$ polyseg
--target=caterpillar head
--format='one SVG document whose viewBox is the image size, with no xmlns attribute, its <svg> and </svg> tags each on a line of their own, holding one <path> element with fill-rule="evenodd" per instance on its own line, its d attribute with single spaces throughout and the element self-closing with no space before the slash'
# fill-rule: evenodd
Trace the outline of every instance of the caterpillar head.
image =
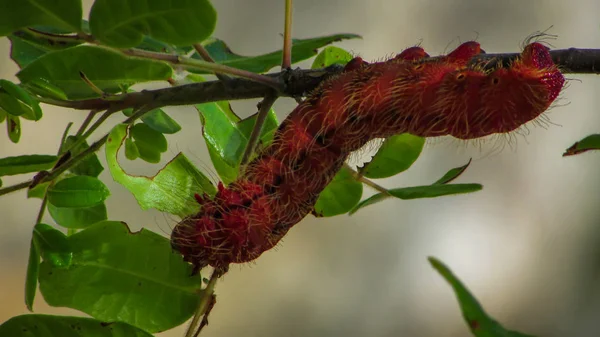
<svg viewBox="0 0 600 337">
<path fill-rule="evenodd" d="M 523 64 L 532 68 L 539 69 L 542 73 L 542 80 L 548 89 L 548 97 L 551 103 L 558 96 L 564 85 L 565 80 L 563 76 L 555 65 L 549 52 L 550 49 L 537 41 L 526 46 L 522 54 L 521 61 Z"/>
</svg>

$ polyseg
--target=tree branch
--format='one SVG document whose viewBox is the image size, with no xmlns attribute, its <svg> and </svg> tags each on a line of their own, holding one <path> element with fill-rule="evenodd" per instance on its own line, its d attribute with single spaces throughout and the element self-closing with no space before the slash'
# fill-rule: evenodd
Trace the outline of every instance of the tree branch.
<svg viewBox="0 0 600 337">
<path fill-rule="evenodd" d="M 44 98 L 39 98 L 40 101 L 47 104 L 81 110 L 120 110 L 128 108 L 137 108 L 141 106 L 150 105 L 154 108 L 169 106 L 190 105 L 227 100 L 233 100 L 261 98 L 274 90 L 269 86 L 246 79 L 233 78 L 226 83 L 218 81 L 201 82 L 154 90 L 147 90 L 112 96 L 110 100 L 98 98 L 74 101 L 67 101 Z M 301 96 L 317 87 L 320 82 L 340 72 L 344 68 L 336 65 L 325 69 L 311 70 L 296 70 L 267 75 L 283 83 L 284 87 L 280 95 L 288 97 Z"/>
<path fill-rule="evenodd" d="M 66 101 L 43 98 L 39 100 L 48 104 L 81 110 L 121 110 L 127 108 L 138 108 L 149 104 L 154 108 L 169 106 L 189 105 L 227 100 L 255 99 L 264 97 L 273 90 L 270 86 L 241 78 L 233 78 L 225 83 L 218 81 L 202 82 L 155 90 L 150 90 L 113 96 L 110 101 L 99 98 L 75 101 Z M 266 75 L 285 85 L 279 93 L 280 96 L 289 97 L 297 97 L 302 96 L 314 89 L 324 80 L 340 73 L 344 67 L 336 65 L 323 69 L 307 70 L 297 69 Z M 600 49 L 571 49 L 555 50 L 550 52 L 554 61 L 561 69 L 562 73 L 589 74 L 600 74 Z M 519 53 L 508 53 L 506 54 L 483 54 L 474 58 L 473 63 L 486 63 L 491 70 L 497 63 L 508 64 L 518 57 Z M 433 61 L 436 57 L 428 59 Z"/>
</svg>

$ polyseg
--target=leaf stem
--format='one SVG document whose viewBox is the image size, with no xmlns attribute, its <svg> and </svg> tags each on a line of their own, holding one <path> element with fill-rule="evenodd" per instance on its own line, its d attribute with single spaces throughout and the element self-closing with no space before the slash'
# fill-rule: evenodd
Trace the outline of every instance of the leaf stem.
<svg viewBox="0 0 600 337">
<path fill-rule="evenodd" d="M 227 74 L 248 79 L 271 87 L 279 91 L 282 89 L 282 84 L 274 78 L 267 76 L 219 64 L 178 56 L 178 63 L 183 65 L 188 68 L 192 68 L 210 71 L 216 73 Z"/>
<path fill-rule="evenodd" d="M 282 60 L 282 64 L 281 66 L 282 70 L 289 69 L 291 66 L 291 58 L 292 40 L 291 36 L 292 26 L 292 16 L 293 0 L 285 0 L 285 12 L 284 17 L 285 15 L 284 30 L 284 39 Z"/>
<path fill-rule="evenodd" d="M 75 137 L 78 137 L 82 135 L 93 119 L 94 117 L 98 112 L 97 110 L 93 110 L 91 111 L 90 111 L 78 130 L 75 135 Z"/>
<path fill-rule="evenodd" d="M 241 161 L 241 167 L 245 166 L 254 152 L 259 141 L 262 128 L 270 110 L 274 103 L 278 99 L 277 93 L 273 92 L 264 97 L 264 98 L 259 104 L 259 110 L 257 114 L 256 121 L 253 128 L 244 152 Z"/>
<path fill-rule="evenodd" d="M 49 39 L 53 41 L 60 42 L 69 42 L 67 43 L 76 42 L 84 42 L 85 40 L 81 38 L 78 34 L 57 34 L 49 33 L 41 31 L 31 28 L 26 28 L 25 31 L 33 36 L 38 37 L 45 39 Z"/>
<path fill-rule="evenodd" d="M 204 61 L 212 63 L 215 63 L 215 60 L 211 57 L 209 53 L 203 45 L 199 43 L 197 43 L 193 45 L 193 46 L 196 51 Z M 230 80 L 228 76 L 224 74 L 216 73 L 216 77 L 220 80 L 224 82 L 226 82 Z"/>
<path fill-rule="evenodd" d="M 384 187 L 368 179 L 363 176 L 358 172 L 347 164 L 345 162 L 344 167 L 350 170 L 353 174 L 355 179 L 372 188 L 386 195 L 392 196 L 391 195 L 388 190 Z"/>
<path fill-rule="evenodd" d="M 73 122 L 69 122 L 62 135 L 61 138 L 59 146 L 59 149 L 56 154 L 60 156 L 63 152 L 63 147 L 66 140 L 68 136 L 69 131 L 73 124 Z"/>
<path fill-rule="evenodd" d="M 203 296 L 200 302 L 192 320 L 186 332 L 185 337 L 193 337 L 201 318 L 206 312 L 209 306 L 214 290 L 217 281 L 221 273 L 216 269 L 214 269 L 210 279 L 206 287 L 203 292 Z"/>
<path fill-rule="evenodd" d="M 35 224 L 37 224 L 41 223 L 44 215 L 47 203 L 47 197 L 48 196 L 44 195 L 36 220 Z"/>
</svg>

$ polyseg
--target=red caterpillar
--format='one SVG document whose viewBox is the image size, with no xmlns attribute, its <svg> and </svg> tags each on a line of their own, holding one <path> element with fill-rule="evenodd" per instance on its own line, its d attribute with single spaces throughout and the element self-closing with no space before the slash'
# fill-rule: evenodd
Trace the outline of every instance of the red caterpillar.
<svg viewBox="0 0 600 337">
<path fill-rule="evenodd" d="M 469 66 L 468 62 L 474 56 L 482 52 L 477 42 L 466 42 L 449 54 L 434 61 L 419 61 L 428 56 L 421 47 L 409 48 L 389 61 L 369 64 L 357 58 L 349 63 L 342 74 L 321 84 L 280 125 L 273 143 L 248 165 L 243 176 L 226 187 L 219 183 L 218 194 L 212 199 L 196 196 L 201 206 L 201 212 L 185 219 L 173 229 L 171 245 L 198 269 L 208 265 L 225 270 L 230 263 L 241 263 L 253 260 L 277 244 L 290 228 L 311 212 L 319 194 L 323 190 L 343 164 L 348 155 L 375 138 L 382 138 L 405 132 L 424 137 L 451 135 L 460 139 L 473 139 L 497 133 L 507 133 L 536 118 L 548 108 L 563 87 L 564 78 L 552 61 L 547 48 L 539 43 L 528 44 L 518 59 L 509 66 L 489 71 L 480 66 Z"/>
</svg>

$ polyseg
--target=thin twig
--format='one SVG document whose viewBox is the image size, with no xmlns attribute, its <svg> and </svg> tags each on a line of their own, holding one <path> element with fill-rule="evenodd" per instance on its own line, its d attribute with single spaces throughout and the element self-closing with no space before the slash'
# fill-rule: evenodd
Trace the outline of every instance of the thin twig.
<svg viewBox="0 0 600 337">
<path fill-rule="evenodd" d="M 36 179 L 36 178 L 23 182 L 4 188 L 0 188 L 0 195 L 4 195 L 16 191 L 26 188 L 32 188 L 39 184 L 56 179 L 61 174 L 81 161 L 102 147 L 108 139 L 109 134 L 107 134 L 92 144 L 85 150 L 80 153 L 76 156 L 72 157 L 46 174 L 42 178 Z M 140 109 L 121 123 L 129 124 L 141 117 L 146 113 L 155 107 L 148 106 Z"/>
<path fill-rule="evenodd" d="M 61 137 L 61 138 L 57 155 L 61 155 L 63 152 L 63 147 L 68 136 L 69 131 L 73 124 L 73 122 L 69 122 L 66 127 Z"/>
<path fill-rule="evenodd" d="M 196 51 L 204 61 L 208 62 L 215 63 L 215 60 L 211 57 L 209 53 L 203 45 L 199 43 L 197 43 L 193 45 L 193 46 Z M 224 82 L 226 82 L 230 80 L 230 79 L 227 75 L 218 73 L 216 74 L 215 74 L 218 79 Z"/>
<path fill-rule="evenodd" d="M 183 66 L 188 69 L 196 69 L 219 74 L 227 74 L 251 80 L 271 87 L 277 90 L 282 90 L 282 84 L 271 77 L 231 67 L 221 64 L 204 61 L 181 56 L 162 53 L 132 48 L 130 49 L 119 50 L 127 55 L 163 61 Z"/>
<path fill-rule="evenodd" d="M 94 110 L 90 111 L 78 130 L 75 135 L 75 137 L 78 137 L 82 135 L 91 122 L 98 111 L 97 110 Z"/>
<path fill-rule="evenodd" d="M 285 11 L 284 18 L 285 16 L 284 29 L 284 41 L 283 48 L 282 63 L 281 67 L 283 71 L 291 67 L 291 59 L 292 39 L 291 35 L 292 27 L 292 20 L 293 0 L 285 0 Z"/>
<path fill-rule="evenodd" d="M 266 119 L 271 108 L 278 97 L 275 92 L 271 92 L 270 94 L 266 95 L 259 105 L 260 105 L 259 110 L 257 114 L 256 120 L 247 144 L 241 160 L 241 166 L 239 167 L 244 167 L 249 160 L 251 156 L 254 152 L 259 141 L 263 125 Z"/>
<path fill-rule="evenodd" d="M 203 292 L 203 296 L 200 302 L 192 320 L 186 332 L 185 337 L 193 337 L 196 330 L 197 330 L 200 319 L 206 312 L 210 303 L 214 290 L 216 283 L 221 273 L 216 269 L 214 269 L 210 279 L 206 287 Z"/>
<path fill-rule="evenodd" d="M 73 144 L 62 152 L 66 152 L 75 149 L 86 141 L 86 140 L 97 128 L 101 126 L 105 120 L 117 111 L 110 110 L 107 110 L 86 132 L 79 136 L 78 137 Z M 90 116 L 89 114 L 88 117 Z"/>
<path fill-rule="evenodd" d="M 47 203 L 47 197 L 48 196 L 44 195 L 36 220 L 35 224 L 37 224 L 41 223 L 44 215 Z"/>
</svg>

